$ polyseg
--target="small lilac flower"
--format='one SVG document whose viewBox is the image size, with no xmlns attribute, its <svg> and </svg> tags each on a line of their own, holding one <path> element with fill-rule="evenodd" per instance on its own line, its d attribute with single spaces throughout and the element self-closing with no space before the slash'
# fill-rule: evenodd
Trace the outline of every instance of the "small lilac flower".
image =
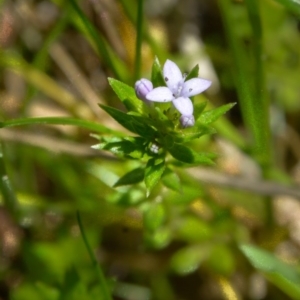
<svg viewBox="0 0 300 300">
<path fill-rule="evenodd" d="M 141 78 L 143 79 L 138 80 L 135 84 L 135 92 L 137 97 L 142 100 L 148 102 L 147 98 L 146 100 L 146 95 L 153 90 L 153 85 L 151 81 L 147 79 Z"/>
<path fill-rule="evenodd" d="M 180 118 L 180 122 L 182 127 L 185 128 L 194 126 L 195 122 L 194 116 L 192 115 L 188 116 L 182 115 Z"/>
<path fill-rule="evenodd" d="M 179 68 L 173 61 L 167 60 L 164 65 L 163 71 L 164 79 L 166 83 L 167 87 L 161 87 L 155 88 L 146 95 L 146 99 L 150 101 L 159 102 L 172 102 L 176 109 L 180 112 L 181 116 L 180 120 L 182 127 L 189 127 L 193 126 L 195 122 L 193 114 L 193 106 L 192 102 L 189 97 L 196 95 L 204 91 L 211 85 L 211 81 L 199 78 L 193 78 L 185 82 L 185 76 L 183 76 Z"/>
</svg>

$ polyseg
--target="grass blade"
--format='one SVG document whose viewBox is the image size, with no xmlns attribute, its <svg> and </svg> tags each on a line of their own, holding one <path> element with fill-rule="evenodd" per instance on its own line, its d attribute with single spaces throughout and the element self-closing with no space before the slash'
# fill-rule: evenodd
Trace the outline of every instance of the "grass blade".
<svg viewBox="0 0 300 300">
<path fill-rule="evenodd" d="M 298 15 L 299 18 L 300 16 L 300 1 L 298 0 L 274 0 L 279 3 L 285 7 L 290 11 Z"/>
<path fill-rule="evenodd" d="M 22 59 L 13 53 L 4 52 L 0 50 L 0 66 L 11 69 L 19 74 L 28 82 L 34 86 L 46 95 L 56 101 L 60 105 L 65 108 L 71 113 L 76 116 L 87 117 L 86 114 L 82 108 L 82 104 L 78 103 L 77 99 L 69 92 L 57 84 L 56 81 L 43 72 L 32 66 Z"/>
<path fill-rule="evenodd" d="M 271 162 L 270 131 L 267 107 L 266 103 L 256 97 L 256 89 L 253 89 L 252 85 L 253 81 L 252 82 L 253 75 L 251 75 L 248 69 L 249 64 L 249 60 L 246 55 L 246 51 L 243 47 L 236 30 L 238 26 L 233 19 L 231 2 L 228 0 L 219 0 L 219 4 L 221 11 L 229 45 L 232 53 L 235 78 L 238 95 L 244 121 L 253 139 L 252 150 L 257 160 L 261 165 L 268 166 Z M 251 16 L 255 15 L 254 19 L 258 18 L 255 12 L 255 8 L 253 5 L 251 12 Z M 260 26 L 255 24 L 255 31 L 257 26 Z"/>
<path fill-rule="evenodd" d="M 147 42 L 151 48 L 153 52 L 160 60 L 164 61 L 168 58 L 169 54 L 165 49 L 167 48 L 160 45 L 159 45 L 157 41 L 151 36 L 146 20 L 143 20 L 143 30 L 144 38 Z M 134 11 L 132 8 L 134 4 L 134 2 L 133 1 L 125 0 L 120 0 L 120 2 L 128 18 L 135 26 L 135 27 L 138 25 L 136 25 L 138 21 L 135 14 L 134 15 Z"/>
<path fill-rule="evenodd" d="M 135 78 L 136 80 L 140 78 L 141 62 L 142 39 L 143 35 L 143 0 L 138 0 L 137 14 L 136 31 L 136 45 L 135 64 Z"/>
<path fill-rule="evenodd" d="M 123 136 L 122 132 L 115 131 L 106 127 L 105 126 L 98 123 L 80 119 L 65 117 L 41 117 L 39 118 L 23 118 L 10 120 L 8 121 L 0 122 L 0 128 L 9 127 L 29 125 L 39 124 L 43 124 L 66 125 L 72 125 L 88 129 L 95 132 L 104 133 L 110 133 L 119 136 Z"/>
<path fill-rule="evenodd" d="M 79 28 L 84 31 L 85 35 L 89 37 L 90 40 L 92 40 L 96 47 L 98 53 L 108 65 L 116 76 L 118 78 L 124 81 L 129 75 L 125 67 L 122 63 L 113 52 L 108 45 L 104 39 L 97 31 L 94 26 L 85 15 L 77 4 L 76 0 L 70 0 L 70 3 L 74 11 L 79 18 L 81 22 Z"/>
<path fill-rule="evenodd" d="M 97 274 L 98 279 L 102 290 L 103 300 L 112 300 L 106 281 L 105 277 L 101 268 L 90 246 L 85 233 L 81 219 L 79 211 L 78 210 L 76 214 L 78 223 L 83 240 L 88 252 L 94 268 Z"/>
</svg>

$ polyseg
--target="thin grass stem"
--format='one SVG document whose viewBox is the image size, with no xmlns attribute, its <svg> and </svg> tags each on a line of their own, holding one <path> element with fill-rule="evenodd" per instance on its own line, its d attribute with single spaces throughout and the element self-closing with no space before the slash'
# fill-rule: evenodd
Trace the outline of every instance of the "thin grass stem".
<svg viewBox="0 0 300 300">
<path fill-rule="evenodd" d="M 80 230 L 85 246 L 89 254 L 92 264 L 95 269 L 102 290 L 103 296 L 103 300 L 112 300 L 112 298 L 107 285 L 105 277 L 101 268 L 90 245 L 86 236 L 83 225 L 81 219 L 79 211 L 76 212 L 76 213 L 78 225 L 79 225 Z"/>
<path fill-rule="evenodd" d="M 13 216 L 17 217 L 18 211 L 18 202 L 17 197 L 16 197 L 10 181 L 6 171 L 5 162 L 5 158 L 2 147 L 2 145 L 0 142 L 0 188 L 5 206 L 7 207 L 8 211 L 10 211 Z"/>
<path fill-rule="evenodd" d="M 141 68 L 142 45 L 143 35 L 143 0 L 139 0 L 138 2 L 137 11 L 136 33 L 136 44 L 135 63 L 135 78 L 136 80 L 140 78 Z"/>
</svg>

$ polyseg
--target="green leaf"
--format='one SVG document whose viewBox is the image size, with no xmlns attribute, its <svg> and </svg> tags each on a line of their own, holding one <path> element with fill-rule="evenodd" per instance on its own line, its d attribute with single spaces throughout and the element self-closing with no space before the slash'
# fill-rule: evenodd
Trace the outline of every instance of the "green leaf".
<svg viewBox="0 0 300 300">
<path fill-rule="evenodd" d="M 197 78 L 199 74 L 199 66 L 198 64 L 190 71 L 185 80 L 186 81 L 193 78 Z"/>
<path fill-rule="evenodd" d="M 198 123 L 197 125 L 197 122 L 194 126 L 183 130 L 180 132 L 176 132 L 174 135 L 174 141 L 178 143 L 185 143 L 191 141 L 204 135 L 209 135 L 214 134 L 217 132 L 216 131 L 213 127 L 209 127 Z"/>
<path fill-rule="evenodd" d="M 147 191 L 147 198 L 150 194 L 150 193 L 155 186 L 159 181 L 164 171 L 165 167 L 165 161 L 163 161 L 157 164 L 156 162 L 156 158 L 153 158 L 148 161 L 145 172 L 145 178 L 144 180 L 146 185 Z"/>
<path fill-rule="evenodd" d="M 145 154 L 145 140 L 142 138 L 138 138 L 129 140 L 126 138 L 127 139 L 122 139 L 115 137 L 110 138 L 106 137 L 101 138 L 101 143 L 92 146 L 93 149 L 104 150 L 106 150 L 111 152 L 116 155 L 121 156 L 128 156 L 134 158 L 142 158 Z"/>
<path fill-rule="evenodd" d="M 207 104 L 207 101 L 203 101 L 205 102 L 198 103 L 194 105 L 194 115 L 196 121 L 204 110 Z"/>
<path fill-rule="evenodd" d="M 167 187 L 177 192 L 181 192 L 182 189 L 180 179 L 178 175 L 172 170 L 168 168 L 167 167 L 162 177 L 162 183 Z"/>
<path fill-rule="evenodd" d="M 168 149 L 168 150 L 173 157 L 178 160 L 185 163 L 192 164 L 197 164 L 212 165 L 215 163 L 210 159 L 215 156 L 213 155 L 215 154 L 207 153 L 200 153 L 196 152 L 189 148 L 185 146 L 178 144 L 175 143 L 173 147 Z"/>
<path fill-rule="evenodd" d="M 264 273 L 267 279 L 293 298 L 296 299 L 300 299 L 300 272 L 294 267 L 285 263 L 276 257 L 271 253 L 257 247 L 250 245 L 244 244 L 239 247 L 240 249 L 254 267 Z"/>
<path fill-rule="evenodd" d="M 218 118 L 224 114 L 233 107 L 236 103 L 230 103 L 219 107 L 205 112 L 201 114 L 197 121 L 197 123 L 208 125 L 212 123 L 218 119 Z"/>
<path fill-rule="evenodd" d="M 70 299 L 78 300 L 85 296 L 86 297 L 88 296 L 87 291 L 84 284 L 83 283 L 80 279 L 78 272 L 74 266 L 73 266 L 66 271 L 63 285 L 61 287 L 61 291 L 59 300 L 72 300 Z"/>
<path fill-rule="evenodd" d="M 214 233 L 212 228 L 211 228 L 207 222 L 201 220 L 201 219 L 194 217 L 186 217 L 185 219 L 181 221 L 180 225 L 177 231 L 177 237 L 182 240 L 193 243 L 201 242 L 206 241 L 212 239 Z"/>
<path fill-rule="evenodd" d="M 174 254 L 171 259 L 170 264 L 171 268 L 177 273 L 181 275 L 185 275 L 194 272 L 199 266 L 207 257 L 209 253 L 210 247 L 208 246 L 201 245 L 201 247 L 197 246 L 189 246 L 181 249 Z"/>
<path fill-rule="evenodd" d="M 300 15 L 300 2 L 297 0 L 274 0 L 284 6 L 285 8 L 294 13 L 298 15 L 299 17 Z"/>
<path fill-rule="evenodd" d="M 154 231 L 158 229 L 163 223 L 166 218 L 166 214 L 165 209 L 162 203 L 157 203 L 153 202 L 155 203 L 151 203 L 147 209 L 144 214 L 144 227 L 150 231 Z"/>
<path fill-rule="evenodd" d="M 111 107 L 105 105 L 101 105 L 99 106 L 103 109 L 112 117 L 119 123 L 124 127 L 132 132 L 149 139 L 153 139 L 156 133 L 156 131 L 145 122 L 151 123 L 151 120 L 147 120 L 147 118 L 139 116 L 127 114 L 121 111 Z"/>
<path fill-rule="evenodd" d="M 108 81 L 110 85 L 118 97 L 124 104 L 128 111 L 135 111 L 141 113 L 145 110 L 143 101 L 142 101 L 136 97 L 135 91 L 133 87 L 129 86 L 124 83 L 113 78 L 108 78 Z"/>
<path fill-rule="evenodd" d="M 162 73 L 162 69 L 159 61 L 157 57 L 155 57 L 154 62 L 152 66 L 151 80 L 153 84 L 154 87 L 165 86 L 166 86 L 166 84 Z"/>
<path fill-rule="evenodd" d="M 229 276 L 234 272 L 235 266 L 235 260 L 232 252 L 228 246 L 224 244 L 217 244 L 211 249 L 209 257 L 207 261 L 207 265 L 208 264 L 210 269 L 211 269 L 215 272 L 223 276 Z"/>
<path fill-rule="evenodd" d="M 142 181 L 143 181 L 144 177 L 145 170 L 142 168 L 137 168 L 127 173 L 118 180 L 114 185 L 114 187 L 116 187 L 126 185 L 130 185 L 138 183 Z"/>
<path fill-rule="evenodd" d="M 153 232 L 145 232 L 145 240 L 147 244 L 148 245 L 153 248 L 157 249 L 161 249 L 165 247 L 170 243 L 172 236 L 172 232 L 170 228 L 168 227 L 160 227 L 159 229 Z"/>
</svg>

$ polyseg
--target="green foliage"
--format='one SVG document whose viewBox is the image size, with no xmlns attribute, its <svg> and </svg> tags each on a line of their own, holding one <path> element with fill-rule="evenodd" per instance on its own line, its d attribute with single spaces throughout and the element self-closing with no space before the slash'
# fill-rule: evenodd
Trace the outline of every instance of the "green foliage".
<svg viewBox="0 0 300 300">
<path fill-rule="evenodd" d="M 114 91 L 118 97 L 124 104 L 126 108 L 130 111 L 143 112 L 144 108 L 143 109 L 144 105 L 142 101 L 141 101 L 136 97 L 134 89 L 131 87 L 122 82 L 112 78 L 108 78 L 109 83 Z"/>
<path fill-rule="evenodd" d="M 212 165 L 213 161 L 210 159 L 215 157 L 214 154 L 198 153 L 185 146 L 178 144 L 174 144 L 174 146 L 170 148 L 169 149 L 170 154 L 179 161 L 190 164 L 197 164 Z"/>
<path fill-rule="evenodd" d="M 198 117 L 197 122 L 199 122 L 201 124 L 208 125 L 214 122 L 229 110 L 237 103 L 231 103 L 222 106 L 205 112 Z"/>
<path fill-rule="evenodd" d="M 165 86 L 165 80 L 164 80 L 162 71 L 160 63 L 157 57 L 155 57 L 154 62 L 152 66 L 151 78 L 151 82 L 152 82 L 154 87 Z"/>
<path fill-rule="evenodd" d="M 137 168 L 131 171 L 130 171 L 120 178 L 114 185 L 114 187 L 118 187 L 118 186 L 135 184 L 140 182 L 143 181 L 145 173 L 144 169 L 140 168 Z"/>
<path fill-rule="evenodd" d="M 171 268 L 177 273 L 181 275 L 185 275 L 194 272 L 204 260 L 208 257 L 210 249 L 210 247 L 205 245 L 200 246 L 190 246 L 182 249 L 175 253 L 172 258 L 170 264 Z"/>
<path fill-rule="evenodd" d="M 230 248 L 226 245 L 219 245 L 217 244 L 211 249 L 207 263 L 210 268 L 211 269 L 218 274 L 222 275 L 223 276 L 228 276 L 232 275 L 235 269 L 235 261 L 234 256 Z"/>
<path fill-rule="evenodd" d="M 299 18 L 300 14 L 300 6 L 299 2 L 292 0 L 274 0 L 279 3 L 285 7 L 290 11 L 295 14 L 298 15 Z"/>
<path fill-rule="evenodd" d="M 147 209 L 144 215 L 144 225 L 146 229 L 152 232 L 156 230 L 161 227 L 163 223 L 166 218 L 166 212 L 163 204 L 159 203 L 151 203 Z"/>
<path fill-rule="evenodd" d="M 162 177 L 162 183 L 167 187 L 175 191 L 180 192 L 182 188 L 181 185 L 180 179 L 178 175 L 172 170 L 170 168 L 166 168 L 164 173 Z"/>
<path fill-rule="evenodd" d="M 165 169 L 165 161 L 161 161 L 161 159 L 151 158 L 148 162 L 146 166 L 145 173 L 145 183 L 147 190 L 146 195 L 147 193 L 147 197 L 149 196 L 152 190 L 159 181 Z"/>
<path fill-rule="evenodd" d="M 24 300 L 122 299 L 126 300 L 169 299 L 228 299 L 300 299 L 299 248 L 296 199 L 289 199 L 284 195 L 298 195 L 297 187 L 290 187 L 297 178 L 300 103 L 299 98 L 300 48 L 299 26 L 300 6 L 298 0 L 218 0 L 219 9 L 210 4 L 196 21 L 192 13 L 201 7 L 198 0 L 191 0 L 192 11 L 183 0 L 156 5 L 155 1 L 133 0 L 105 1 L 58 0 L 30 1 L 0 1 L 0 141 L 0 243 L 1 281 L 0 294 L 3 299 Z M 214 81 L 207 93 L 192 97 L 196 124 L 188 128 L 182 128 L 179 114 L 171 103 L 144 102 L 135 95 L 134 79 L 150 78 L 154 87 L 166 86 L 162 68 L 166 59 L 173 60 L 188 71 L 185 80 L 200 76 Z M 201 40 L 195 30 L 201 22 L 203 29 Z M 219 21 L 208 28 L 206 22 L 208 18 Z M 260 284 L 253 286 L 257 276 Z"/>
<path fill-rule="evenodd" d="M 71 6 L 78 17 L 79 22 L 77 22 L 78 26 L 84 33 L 84 34 L 95 46 L 99 55 L 103 57 L 103 59 L 107 62 L 109 66 L 118 78 L 124 79 L 128 76 L 126 68 L 121 60 L 115 55 L 107 44 L 103 37 L 98 33 L 93 25 L 85 15 L 81 9 L 78 5 L 76 0 L 71 0 L 70 3 Z"/>
<path fill-rule="evenodd" d="M 253 266 L 264 274 L 268 280 L 277 286 L 294 299 L 300 299 L 300 274 L 299 270 L 283 262 L 273 255 L 273 254 L 252 245 L 241 245 L 240 249 L 248 259 Z"/>
<path fill-rule="evenodd" d="M 149 196 L 151 191 L 163 175 L 165 168 L 168 164 L 164 161 L 168 151 L 173 158 L 183 163 L 193 165 L 212 165 L 215 155 L 211 153 L 200 153 L 193 150 L 187 146 L 183 145 L 201 137 L 201 136 L 215 133 L 214 128 L 208 126 L 229 110 L 235 104 L 228 104 L 218 108 L 203 113 L 206 102 L 197 105 L 195 109 L 195 113 L 198 120 L 194 127 L 180 130 L 179 125 L 178 116 L 169 106 L 164 110 L 160 109 L 159 104 L 150 104 L 149 107 L 136 97 L 134 89 L 119 81 L 109 78 L 109 83 L 118 97 L 124 104 L 128 111 L 127 113 L 104 105 L 99 106 L 104 110 L 122 126 L 133 133 L 139 135 L 140 141 L 138 145 L 128 141 L 102 138 L 102 143 L 94 146 L 95 149 L 108 150 L 115 154 L 134 158 L 149 159 L 145 169 L 144 181 L 147 189 L 146 195 Z M 153 62 L 151 78 L 154 86 L 158 86 L 165 85 L 160 64 L 157 56 Z M 129 183 L 131 179 L 133 183 L 139 182 L 142 177 L 140 173 L 138 178 L 132 178 L 138 175 L 134 172 L 125 175 L 120 179 L 121 185 Z M 174 184 L 169 182 L 171 178 L 167 184 L 171 189 L 179 191 L 178 180 L 175 178 Z M 199 67 L 196 65 L 187 77 L 192 78 L 198 75 Z M 150 148 L 154 145 L 158 148 L 157 152 Z M 135 153 L 134 157 L 131 153 Z"/>
</svg>

